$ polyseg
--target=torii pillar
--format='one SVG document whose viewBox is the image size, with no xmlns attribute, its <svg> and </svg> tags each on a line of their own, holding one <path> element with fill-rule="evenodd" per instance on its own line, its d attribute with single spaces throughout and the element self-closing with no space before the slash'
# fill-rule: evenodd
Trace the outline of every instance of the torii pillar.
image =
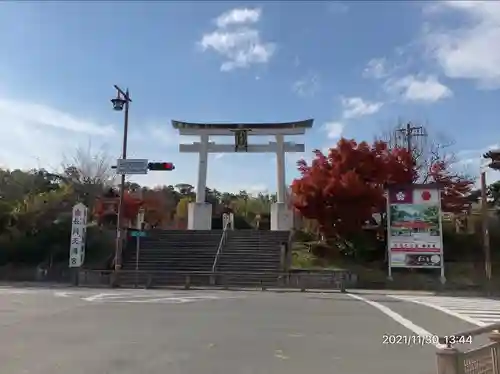
<svg viewBox="0 0 500 374">
<path fill-rule="evenodd" d="M 208 168 L 208 153 L 232 153 L 236 152 L 259 153 L 275 153 L 277 162 L 277 202 L 271 205 L 271 230 L 280 231 L 293 229 L 293 213 L 286 201 L 285 152 L 304 152 L 304 144 L 298 144 L 291 142 L 285 142 L 284 136 L 305 134 L 306 130 L 312 128 L 313 119 L 287 123 L 239 124 L 206 124 L 172 121 L 172 126 L 182 135 L 200 137 L 200 142 L 189 144 L 180 144 L 179 149 L 180 153 L 199 153 L 198 177 L 196 195 L 196 202 L 188 204 L 188 230 L 211 230 L 212 208 L 211 204 L 207 203 L 205 194 Z M 248 136 L 271 136 L 277 141 L 266 144 L 248 144 Z M 209 136 L 233 136 L 236 144 L 217 144 L 209 141 Z"/>
</svg>

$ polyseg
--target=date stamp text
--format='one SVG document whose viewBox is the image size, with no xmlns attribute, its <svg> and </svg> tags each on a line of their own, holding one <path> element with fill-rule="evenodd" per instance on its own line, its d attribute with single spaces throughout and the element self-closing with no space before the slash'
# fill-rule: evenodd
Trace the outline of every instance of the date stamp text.
<svg viewBox="0 0 500 374">
<path fill-rule="evenodd" d="M 457 335 L 443 336 L 439 337 L 438 335 L 412 335 L 390 334 L 384 334 L 382 337 L 382 344 L 389 345 L 421 346 L 428 345 L 434 345 L 443 344 L 447 345 L 462 344 L 472 344 L 472 336 L 461 336 Z"/>
<path fill-rule="evenodd" d="M 394 345 L 417 346 L 421 346 L 430 344 L 435 345 L 439 343 L 439 336 L 435 335 L 411 335 L 389 334 L 384 334 L 382 337 L 382 343 L 388 345 Z"/>
</svg>

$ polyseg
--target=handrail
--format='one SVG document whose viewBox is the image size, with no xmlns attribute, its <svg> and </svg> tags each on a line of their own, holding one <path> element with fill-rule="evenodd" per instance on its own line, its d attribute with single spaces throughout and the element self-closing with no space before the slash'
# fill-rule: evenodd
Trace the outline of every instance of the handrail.
<svg viewBox="0 0 500 374">
<path fill-rule="evenodd" d="M 219 244 L 217 250 L 214 260 L 212 268 L 212 273 L 215 273 L 216 268 L 220 254 L 221 251 L 224 244 L 227 233 L 227 229 L 229 224 L 229 219 L 225 224 L 223 228 L 223 230 Z"/>
</svg>

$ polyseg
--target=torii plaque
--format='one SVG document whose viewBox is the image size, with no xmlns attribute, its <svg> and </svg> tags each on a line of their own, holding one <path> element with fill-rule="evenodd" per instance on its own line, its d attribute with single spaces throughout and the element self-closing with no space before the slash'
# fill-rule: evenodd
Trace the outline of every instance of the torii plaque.
<svg viewBox="0 0 500 374">
<path fill-rule="evenodd" d="M 284 135 L 302 135 L 313 126 L 313 119 L 294 122 L 282 123 L 232 124 L 210 124 L 182 122 L 173 120 L 171 125 L 178 131 L 180 135 L 200 137 L 200 142 L 195 142 L 191 144 L 179 144 L 180 153 L 199 153 L 199 159 L 198 178 L 196 192 L 196 202 L 188 205 L 188 230 L 211 230 L 212 209 L 211 204 L 207 203 L 205 194 L 208 166 L 208 153 L 232 153 L 237 152 L 260 153 L 275 153 L 277 157 L 277 202 L 271 206 L 271 230 L 291 230 L 293 223 L 293 215 L 286 202 L 285 157 L 285 152 L 304 152 L 304 144 L 299 144 L 284 141 Z M 234 136 L 235 140 L 234 146 L 230 144 L 217 144 L 209 141 L 209 136 Z M 277 141 L 266 144 L 249 144 L 248 139 L 252 136 L 271 136 Z"/>
</svg>

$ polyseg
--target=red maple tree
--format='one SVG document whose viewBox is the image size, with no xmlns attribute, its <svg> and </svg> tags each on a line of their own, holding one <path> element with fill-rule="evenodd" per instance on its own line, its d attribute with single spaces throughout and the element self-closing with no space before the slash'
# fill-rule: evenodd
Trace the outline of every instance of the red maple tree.
<svg viewBox="0 0 500 374">
<path fill-rule="evenodd" d="M 131 196 L 129 193 L 125 192 L 124 199 L 124 217 L 129 220 L 133 220 L 136 219 L 138 213 L 140 208 L 143 204 L 143 202 L 141 199 Z"/>
<path fill-rule="evenodd" d="M 359 231 L 366 221 L 371 219 L 373 213 L 385 211 L 385 200 L 384 196 L 385 186 L 389 184 L 409 184 L 417 178 L 413 160 L 411 154 L 404 149 L 398 148 L 390 149 L 385 142 L 378 141 L 371 145 L 365 142 L 358 143 L 353 140 L 341 139 L 334 148 L 330 149 L 327 155 L 315 150 L 315 158 L 309 166 L 303 159 L 297 162 L 301 177 L 293 181 L 292 186 L 295 207 L 304 217 L 317 220 L 322 232 L 329 235 L 345 236 Z"/>
<path fill-rule="evenodd" d="M 474 185 L 474 181 L 461 174 L 455 173 L 451 170 L 451 166 L 446 160 L 438 160 L 431 165 L 428 173 L 430 182 L 440 183 L 441 193 L 442 212 L 460 213 L 469 206 L 466 198 L 471 192 Z"/>
<path fill-rule="evenodd" d="M 106 216 L 115 215 L 118 210 L 119 200 L 119 195 L 115 194 L 114 196 L 107 195 L 97 199 L 95 203 L 94 211 L 97 218 L 100 223 Z M 137 215 L 140 208 L 143 203 L 141 200 L 132 196 L 126 191 L 124 197 L 124 202 L 123 217 L 128 220 L 134 220 Z"/>
</svg>

